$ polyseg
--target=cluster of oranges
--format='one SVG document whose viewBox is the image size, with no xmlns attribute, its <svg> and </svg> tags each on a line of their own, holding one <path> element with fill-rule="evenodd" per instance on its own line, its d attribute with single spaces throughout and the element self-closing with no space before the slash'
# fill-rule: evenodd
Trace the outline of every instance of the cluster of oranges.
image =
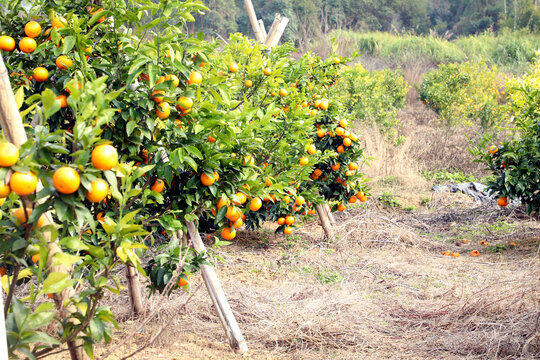
<svg viewBox="0 0 540 360">
<path fill-rule="evenodd" d="M 35 192 L 38 185 L 38 178 L 32 171 L 26 172 L 14 172 L 10 178 L 9 183 L 0 182 L 0 198 L 5 199 L 12 192 L 20 196 L 26 196 Z M 61 194 L 67 195 L 74 194 L 80 188 L 81 180 L 79 173 L 71 167 L 67 166 L 63 166 L 55 170 L 52 179 L 54 188 Z M 113 146 L 106 144 L 95 146 L 91 154 L 91 163 L 97 169 L 104 171 L 114 168 L 118 162 L 118 155 L 117 151 Z M 87 200 L 93 203 L 98 203 L 104 200 L 109 194 L 109 184 L 104 180 L 99 178 L 90 182 L 90 189 L 86 191 L 85 196 Z M 19 160 L 19 150 L 15 145 L 8 142 L 0 143 L 0 167 L 10 167 L 16 164 Z M 25 224 L 32 211 L 28 209 L 21 208 L 16 210 L 13 215 L 17 218 L 20 224 Z M 41 216 L 36 225 L 39 229 L 44 223 L 44 218 Z"/>
</svg>

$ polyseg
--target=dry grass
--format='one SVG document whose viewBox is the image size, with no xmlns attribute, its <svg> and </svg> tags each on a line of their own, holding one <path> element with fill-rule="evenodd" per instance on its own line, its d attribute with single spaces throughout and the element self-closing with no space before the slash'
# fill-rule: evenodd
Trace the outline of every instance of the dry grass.
<svg viewBox="0 0 540 360">
<path fill-rule="evenodd" d="M 243 232 L 235 245 L 218 252 L 227 262 L 217 264 L 217 269 L 234 312 L 251 349 L 248 358 L 261 359 L 540 359 L 540 297 L 539 224 L 528 218 L 519 210 L 499 210 L 493 207 L 480 207 L 463 197 L 447 194 L 433 195 L 432 208 L 416 213 L 385 210 L 371 200 L 369 205 L 338 214 L 338 241 L 330 244 L 323 241 L 323 233 L 315 221 L 296 230 L 294 237 L 284 240 L 273 235 L 270 229 L 258 233 Z M 223 331 L 205 290 L 200 289 L 182 314 L 176 311 L 187 295 L 181 294 L 172 296 L 165 311 L 122 351 L 131 349 L 152 335 L 166 319 L 174 318 L 171 326 L 153 347 L 135 359 L 159 358 L 172 359 L 241 359 L 228 350 Z M 493 230 L 488 240 L 494 246 L 516 241 L 517 249 L 494 253 L 478 245 L 484 235 L 482 228 L 507 222 L 511 227 L 499 231 Z M 460 258 L 443 257 L 440 252 L 446 249 L 462 253 Z M 469 236 L 470 245 L 456 244 L 455 237 Z M 470 249 L 479 249 L 482 255 L 476 259 L 468 256 Z M 122 323 L 122 331 L 128 332 L 137 321 Z M 470 229 L 478 229 L 476 237 L 469 233 Z M 198 288 L 201 282 L 198 278 L 193 288 Z M 126 306 L 115 300 L 116 306 Z"/>
</svg>

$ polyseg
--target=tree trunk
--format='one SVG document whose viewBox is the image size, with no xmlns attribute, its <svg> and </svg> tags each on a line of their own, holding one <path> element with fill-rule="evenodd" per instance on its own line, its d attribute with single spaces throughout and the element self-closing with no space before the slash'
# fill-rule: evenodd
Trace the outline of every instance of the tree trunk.
<svg viewBox="0 0 540 360">
<path fill-rule="evenodd" d="M 316 205 L 316 210 L 318 214 L 321 221 L 322 226 L 328 241 L 331 242 L 335 241 L 335 237 L 333 229 L 326 212 L 324 206 L 325 205 L 318 204 L 320 205 Z"/>
<path fill-rule="evenodd" d="M 128 285 L 128 289 L 132 311 L 134 315 L 141 315 L 144 311 L 144 307 L 141 292 L 140 284 L 137 271 L 132 265 L 126 263 L 126 276 Z"/>
<path fill-rule="evenodd" d="M 326 202 L 324 205 L 324 209 L 330 222 L 330 223 L 332 226 L 336 226 L 337 224 L 334 215 L 331 210 L 328 204 Z"/>
</svg>

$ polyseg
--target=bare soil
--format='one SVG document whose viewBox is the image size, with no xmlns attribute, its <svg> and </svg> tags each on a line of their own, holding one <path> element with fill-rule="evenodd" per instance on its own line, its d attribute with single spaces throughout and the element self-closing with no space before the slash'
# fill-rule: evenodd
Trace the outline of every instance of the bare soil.
<svg viewBox="0 0 540 360">
<path fill-rule="evenodd" d="M 427 189 L 417 196 L 430 196 L 431 202 L 413 212 L 388 209 L 372 198 L 364 205 L 336 215 L 338 239 L 333 243 L 327 243 L 317 222 L 302 225 L 288 238 L 276 237 L 270 227 L 255 233 L 243 231 L 234 244 L 214 251 L 226 261 L 215 265 L 230 303 L 250 348 L 249 354 L 241 356 L 231 352 L 216 314 L 200 277 L 195 274 L 190 292 L 194 297 L 182 308 L 190 293 L 177 292 L 168 299 L 165 308 L 109 359 L 120 359 L 147 342 L 164 326 L 163 332 L 152 345 L 135 355 L 133 359 L 489 359 L 540 359 L 540 224 L 517 208 L 500 209 L 493 205 L 477 205 L 464 195 L 450 194 L 431 194 Z M 122 319 L 116 338 L 123 339 L 141 324 L 138 319 Z M 110 299 L 115 310 L 128 314 L 128 297 Z M 460 253 L 459 257 L 442 256 L 444 250 Z M 480 257 L 470 257 L 469 252 L 475 249 L 480 251 Z M 156 303 L 155 298 L 146 304 L 151 309 Z M 98 356 L 107 350 L 98 348 Z M 479 245 L 484 239 L 489 245 Z"/>
</svg>

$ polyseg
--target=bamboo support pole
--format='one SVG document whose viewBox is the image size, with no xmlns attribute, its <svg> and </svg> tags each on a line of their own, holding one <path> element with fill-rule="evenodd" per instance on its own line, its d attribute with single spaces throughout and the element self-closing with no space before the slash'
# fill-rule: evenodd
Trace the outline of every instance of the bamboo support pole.
<svg viewBox="0 0 540 360">
<path fill-rule="evenodd" d="M 259 19 L 258 22 L 260 31 L 262 32 L 263 40 L 262 42 L 265 42 L 267 37 L 267 33 L 265 28 L 264 23 L 262 19 Z"/>
<path fill-rule="evenodd" d="M 219 317 L 230 343 L 231 347 L 236 351 L 242 354 L 248 351 L 248 347 L 222 288 L 214 268 L 209 265 L 201 265 L 201 271 L 205 284 L 215 306 Z M 188 236 L 192 243 L 195 250 L 199 253 L 204 253 L 206 249 L 203 243 L 195 223 L 191 222 L 187 222 Z"/>
<path fill-rule="evenodd" d="M 254 32 L 256 40 L 262 43 L 265 39 L 264 40 L 263 35 L 259 27 L 256 14 L 251 0 L 244 0 L 244 3 Z"/>
<path fill-rule="evenodd" d="M 265 45 L 269 47 L 270 47 L 270 43 L 272 42 L 274 37 L 275 37 L 277 29 L 281 20 L 281 16 L 278 12 L 277 14 L 276 12 L 274 20 L 269 30 L 265 41 Z"/>
<path fill-rule="evenodd" d="M 19 147 L 27 141 L 26 133 L 14 96 L 9 79 L 8 72 L 2 57 L 0 55 L 0 126 L 2 129 L 6 140 Z M 69 274 L 69 270 L 65 266 L 61 265 L 51 266 L 55 254 L 62 253 L 62 251 L 56 240 L 52 241 L 50 232 L 43 232 L 43 236 L 48 244 L 48 257 L 47 272 L 57 272 Z M 60 294 L 54 294 L 54 301 L 62 319 L 66 315 L 65 311 L 70 309 L 64 309 L 64 300 L 71 297 L 74 293 L 74 288 L 67 288 Z M 84 359 L 85 357 L 82 346 L 78 343 L 70 342 L 68 346 L 72 359 Z M 44 225 L 53 224 L 53 220 L 49 211 L 42 215 L 45 217 Z M 26 196 L 20 197 L 26 208 L 32 208 L 33 204 Z M 42 190 L 43 186 L 39 181 L 36 191 Z"/>
<path fill-rule="evenodd" d="M 138 315 L 142 314 L 144 311 L 144 307 L 142 298 L 141 293 L 141 289 L 137 271 L 131 264 L 126 264 L 126 275 L 128 286 L 128 290 L 133 314 Z"/>
<path fill-rule="evenodd" d="M 283 17 L 280 22 L 278 26 L 274 37 L 268 46 L 271 48 L 275 46 L 279 43 L 280 40 L 289 21 L 288 17 Z"/>
<path fill-rule="evenodd" d="M 330 223 L 329 219 L 325 210 L 324 205 L 319 204 L 315 206 L 320 220 L 321 220 L 321 224 L 326 236 L 327 240 L 331 242 L 335 241 L 335 237 L 332 225 Z"/>
</svg>

